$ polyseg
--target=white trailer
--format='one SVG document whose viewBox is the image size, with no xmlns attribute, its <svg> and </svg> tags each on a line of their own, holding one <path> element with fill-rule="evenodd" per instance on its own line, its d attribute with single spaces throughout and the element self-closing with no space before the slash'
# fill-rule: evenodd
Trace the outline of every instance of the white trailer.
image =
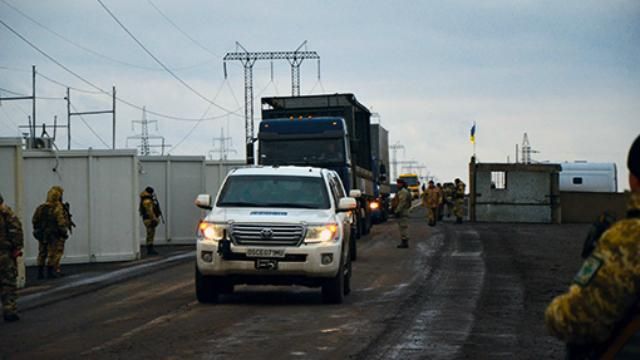
<svg viewBox="0 0 640 360">
<path fill-rule="evenodd" d="M 603 163 L 575 162 L 571 163 L 570 162 L 561 163 L 562 169 L 560 173 L 560 191 L 581 192 L 617 192 L 617 168 L 615 163 Z"/>
</svg>

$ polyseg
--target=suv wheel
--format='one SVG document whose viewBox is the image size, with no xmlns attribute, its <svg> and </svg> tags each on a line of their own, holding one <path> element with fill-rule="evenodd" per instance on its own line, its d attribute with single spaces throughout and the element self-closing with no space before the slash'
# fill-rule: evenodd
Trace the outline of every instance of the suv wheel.
<svg viewBox="0 0 640 360">
<path fill-rule="evenodd" d="M 349 256 L 344 270 L 344 289 L 343 291 L 344 295 L 348 295 L 351 291 L 351 287 L 352 267 L 352 261 L 350 260 L 351 256 Z"/>
<path fill-rule="evenodd" d="M 322 287 L 322 298 L 324 303 L 335 304 L 339 304 L 343 302 L 345 293 L 345 266 L 342 259 L 340 265 L 337 275 L 333 278 L 326 280 Z"/>
<path fill-rule="evenodd" d="M 195 273 L 195 280 L 196 292 L 197 300 L 201 303 L 217 303 L 219 295 L 219 290 L 217 282 L 213 277 L 202 275 L 196 266 Z"/>
<path fill-rule="evenodd" d="M 350 248 L 349 255 L 350 253 L 349 257 L 351 261 L 355 261 L 357 258 L 357 243 L 355 237 L 356 236 L 351 235 L 349 241 L 349 246 Z"/>
</svg>

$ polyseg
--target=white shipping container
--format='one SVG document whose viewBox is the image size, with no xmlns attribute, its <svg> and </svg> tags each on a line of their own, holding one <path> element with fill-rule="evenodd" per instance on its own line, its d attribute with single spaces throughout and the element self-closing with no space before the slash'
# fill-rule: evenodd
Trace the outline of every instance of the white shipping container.
<svg viewBox="0 0 640 360">
<path fill-rule="evenodd" d="M 577 162 L 571 163 L 561 163 L 562 169 L 560 173 L 560 191 L 579 192 L 617 192 L 617 168 L 615 163 L 599 163 Z"/>
</svg>

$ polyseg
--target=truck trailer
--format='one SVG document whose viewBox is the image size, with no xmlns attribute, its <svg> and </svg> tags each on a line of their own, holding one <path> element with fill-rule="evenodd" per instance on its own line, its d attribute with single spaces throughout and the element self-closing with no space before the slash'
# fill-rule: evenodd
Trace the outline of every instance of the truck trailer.
<svg viewBox="0 0 640 360">
<path fill-rule="evenodd" d="M 261 99 L 262 109 L 262 119 L 259 126 L 258 141 L 259 139 L 258 165 L 305 165 L 331 169 L 338 173 L 347 192 L 357 198 L 358 205 L 354 217 L 354 233 L 356 238 L 369 232 L 372 222 L 370 204 L 376 199 L 371 140 L 370 111 L 355 98 L 354 94 L 330 94 L 287 97 L 267 97 Z M 356 251 L 351 251 L 354 257 Z"/>
<path fill-rule="evenodd" d="M 390 180 L 388 176 L 389 162 L 389 152 L 388 131 L 379 124 L 371 124 L 371 136 L 372 158 L 373 163 L 372 168 L 375 182 L 374 187 L 374 191 L 375 201 L 370 203 L 370 207 L 374 223 L 383 222 L 387 220 L 389 215 L 390 199 L 389 201 L 390 191 Z"/>
</svg>

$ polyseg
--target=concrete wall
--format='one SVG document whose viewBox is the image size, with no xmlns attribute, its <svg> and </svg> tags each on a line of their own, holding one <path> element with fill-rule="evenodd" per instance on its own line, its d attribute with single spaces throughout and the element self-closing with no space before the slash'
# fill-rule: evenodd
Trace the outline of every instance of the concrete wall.
<svg viewBox="0 0 640 360">
<path fill-rule="evenodd" d="M 62 186 L 64 190 L 63 199 L 71 204 L 73 219 L 77 226 L 66 242 L 63 263 L 79 263 L 130 260 L 139 256 L 137 224 L 137 205 L 136 201 L 137 171 L 135 151 L 129 150 L 74 150 L 54 153 L 49 151 L 23 151 L 24 175 L 22 179 L 24 190 L 24 206 L 25 212 L 22 218 L 25 235 L 25 263 L 35 264 L 39 245 L 32 235 L 31 217 L 37 206 L 45 201 L 48 190 L 54 185 Z"/>
<path fill-rule="evenodd" d="M 625 216 L 627 204 L 629 197 L 629 193 L 605 193 L 583 192 L 561 192 L 560 197 L 560 201 L 562 212 L 562 223 L 593 223 L 601 213 L 606 211 L 613 215 L 616 219 L 620 219 Z"/>
<path fill-rule="evenodd" d="M 474 198 L 470 203 L 474 206 L 472 220 L 486 222 L 513 222 L 546 223 L 557 222 L 556 209 L 554 205 L 553 194 L 557 193 L 559 165 L 551 165 L 499 164 L 475 164 L 471 164 L 472 173 L 470 198 Z M 502 189 L 493 189 L 491 176 L 491 172 L 504 172 L 506 179 L 506 187 Z"/>
</svg>

